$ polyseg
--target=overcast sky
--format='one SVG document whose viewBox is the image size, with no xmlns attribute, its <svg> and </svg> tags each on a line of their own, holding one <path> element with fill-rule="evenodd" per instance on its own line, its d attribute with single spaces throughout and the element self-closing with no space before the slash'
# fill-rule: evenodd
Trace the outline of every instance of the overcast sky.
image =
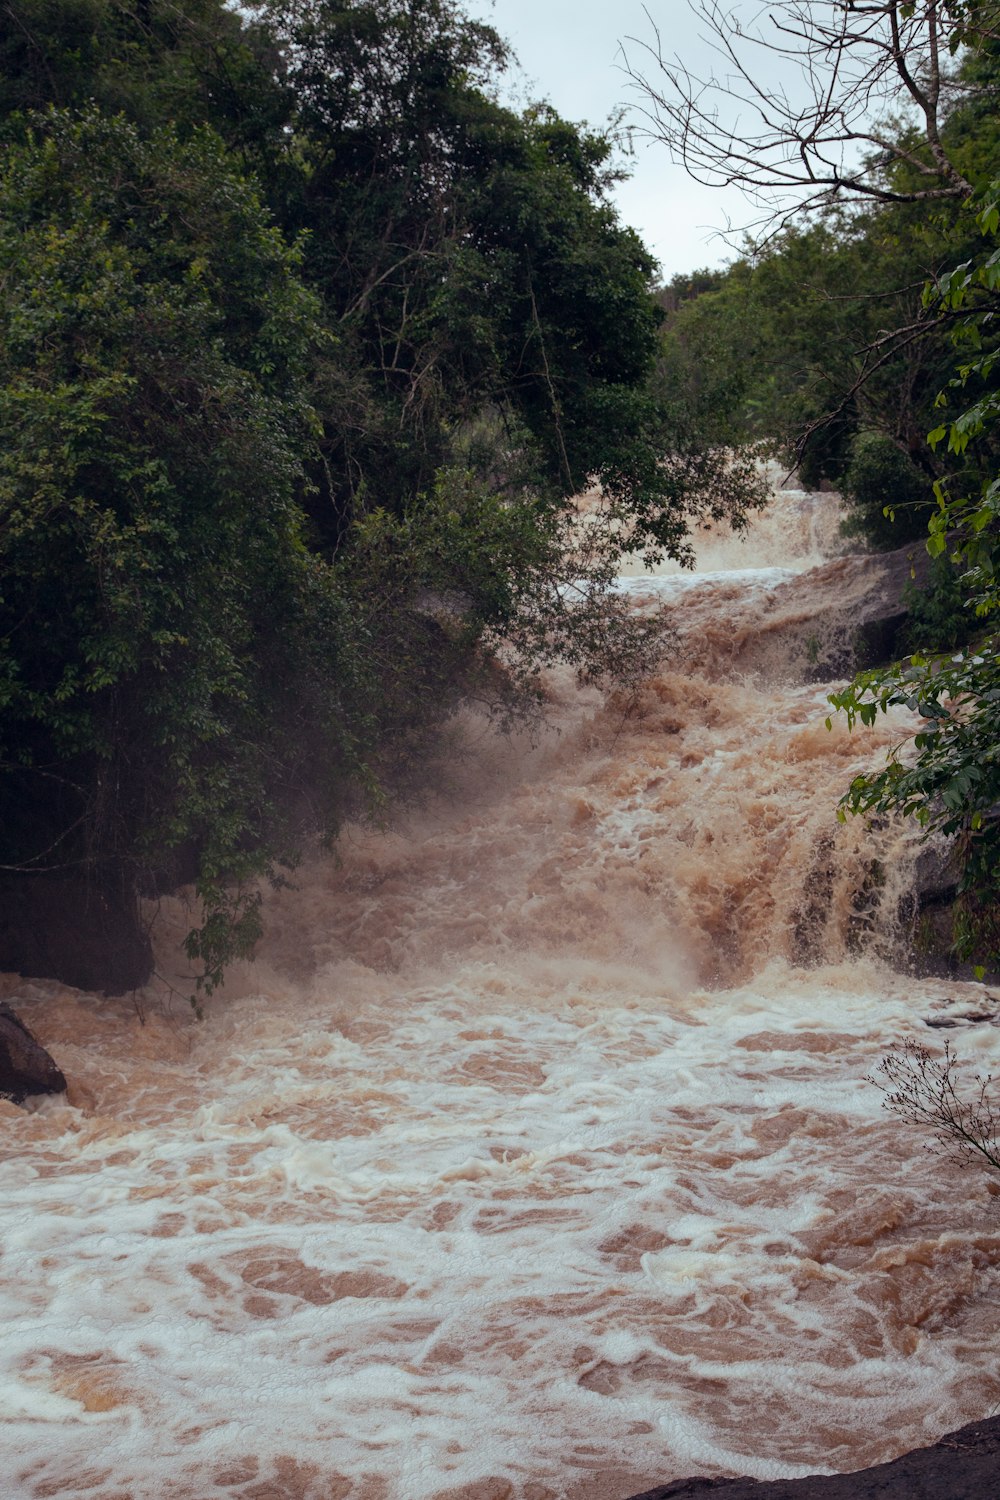
<svg viewBox="0 0 1000 1500">
<path fill-rule="evenodd" d="M 637 99 L 622 68 L 621 47 L 625 45 L 636 62 L 642 58 L 640 48 L 627 37 L 652 41 L 654 32 L 641 0 L 482 0 L 464 0 L 469 14 L 489 21 L 512 44 L 522 68 L 509 79 L 508 90 L 519 105 L 533 98 L 547 98 L 565 118 L 601 127 L 617 107 Z M 617 190 L 616 197 L 623 219 L 635 227 L 661 263 L 664 277 L 701 267 L 725 264 L 735 253 L 712 231 L 725 228 L 727 217 L 739 227 L 754 216 L 737 193 L 699 187 L 670 158 L 665 145 L 637 139 L 632 179 Z M 648 0 L 648 8 L 660 29 L 664 54 L 679 54 L 695 71 L 706 64 L 706 46 L 684 0 Z"/>
</svg>

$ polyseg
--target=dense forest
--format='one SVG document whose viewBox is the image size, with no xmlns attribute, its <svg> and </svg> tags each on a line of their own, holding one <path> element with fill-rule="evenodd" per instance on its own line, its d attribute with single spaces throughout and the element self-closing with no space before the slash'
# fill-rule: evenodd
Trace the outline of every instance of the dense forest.
<svg viewBox="0 0 1000 1500">
<path fill-rule="evenodd" d="M 187 942 L 208 988 L 258 934 L 259 877 L 278 878 L 315 839 L 331 838 L 345 813 L 373 813 L 410 784 L 440 724 L 463 696 L 504 717 L 531 712 L 541 665 L 564 658 L 586 675 L 634 676 L 657 649 L 655 628 L 632 621 L 609 587 L 624 549 L 683 558 L 693 517 L 742 517 L 761 492 L 749 463 L 733 467 L 656 381 L 660 318 L 651 256 L 609 205 L 613 143 L 539 105 L 519 114 L 498 102 L 496 84 L 509 59 L 502 39 L 449 0 L 375 0 L 230 9 L 218 0 L 12 0 L 0 21 L 2 131 L 0 457 L 3 556 L 0 801 L 4 966 L 99 986 L 128 987 L 150 972 L 139 901 L 193 880 L 205 915 Z M 594 484 L 605 498 L 582 543 L 567 499 Z"/>
</svg>

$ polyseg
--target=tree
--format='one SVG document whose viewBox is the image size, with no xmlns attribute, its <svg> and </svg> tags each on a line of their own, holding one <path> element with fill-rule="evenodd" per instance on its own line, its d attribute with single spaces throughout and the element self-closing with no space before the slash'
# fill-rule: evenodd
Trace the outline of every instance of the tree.
<svg viewBox="0 0 1000 1500">
<path fill-rule="evenodd" d="M 893 750 L 884 769 L 855 778 L 843 802 L 850 813 L 882 813 L 892 810 L 915 816 L 928 833 L 938 831 L 957 841 L 961 866 L 955 945 L 959 957 L 977 959 L 980 975 L 1000 965 L 1000 725 L 1000 646 L 991 621 L 1000 605 L 1000 578 L 997 563 L 1000 540 L 1000 481 L 995 477 L 1000 437 L 1000 396 L 994 372 L 1000 354 L 992 326 L 1000 306 L 1000 186 L 998 182 L 979 211 L 979 225 L 988 243 L 975 259 L 953 269 L 927 294 L 960 315 L 954 337 L 971 349 L 952 380 L 952 395 L 971 391 L 975 399 L 929 434 L 933 444 L 944 442 L 958 455 L 977 442 L 985 445 L 991 463 L 977 492 L 939 482 L 928 547 L 934 556 L 950 553 L 954 563 L 965 569 L 962 582 L 981 627 L 973 643 L 952 656 L 918 655 L 882 671 L 866 673 L 830 700 L 850 721 L 873 722 L 879 713 L 901 704 L 920 715 L 925 727 Z"/>
<path fill-rule="evenodd" d="M 751 336 L 729 354 L 744 366 L 748 432 L 779 440 L 810 482 L 827 477 L 843 484 L 856 444 L 870 433 L 883 437 L 933 482 L 958 466 L 924 442 L 937 393 L 950 374 L 952 309 L 922 301 L 922 287 L 976 248 L 977 231 L 965 202 L 1000 170 L 1000 140 L 994 124 L 998 86 L 995 8 L 984 4 L 900 4 L 829 0 L 817 6 L 792 0 L 762 12 L 705 4 L 696 11 L 728 68 L 701 81 L 663 59 L 660 44 L 637 44 L 632 58 L 659 60 L 658 71 L 631 67 L 650 128 L 701 181 L 739 184 L 758 212 L 733 275 L 752 292 Z"/>
<path fill-rule="evenodd" d="M 556 505 L 597 478 L 618 506 L 618 534 L 640 546 L 685 552 L 690 521 L 702 515 L 739 515 L 762 498 L 750 469 L 734 474 L 722 450 L 706 450 L 648 386 L 658 347 L 658 310 L 651 293 L 655 264 L 634 233 L 620 225 L 608 197 L 611 143 L 605 135 L 573 126 L 542 105 L 519 114 L 498 104 L 491 86 L 508 61 L 506 45 L 492 28 L 469 18 L 454 0 L 270 0 L 238 15 L 217 0 L 152 0 L 138 11 L 115 0 L 12 0 L 0 24 L 12 80 L 0 113 L 44 102 L 122 109 L 146 132 L 166 111 L 184 133 L 207 122 L 251 171 L 286 238 L 305 236 L 301 276 L 319 295 L 337 355 L 314 363 L 312 397 L 323 435 L 300 499 L 311 517 L 310 543 L 332 553 L 368 504 L 407 506 L 432 487 L 438 468 L 471 466 L 482 480 L 512 496 L 529 486 Z"/>
<path fill-rule="evenodd" d="M 503 715 L 533 710 L 540 666 L 557 658 L 628 685 L 658 650 L 657 630 L 632 619 L 612 588 L 616 560 L 628 549 L 687 557 L 693 517 L 743 515 L 764 493 L 751 465 L 731 466 L 721 443 L 705 447 L 649 383 L 659 339 L 651 257 L 609 205 L 609 140 L 568 124 L 543 105 L 519 114 L 498 105 L 489 87 L 506 54 L 500 39 L 450 0 L 303 0 L 237 13 L 215 0 L 13 0 L 0 20 L 0 50 L 22 70 L 0 90 L 7 153 L 0 181 L 2 276 L 0 280 L 0 536 L 7 572 L 0 608 L 0 699 L 6 710 L 0 789 L 8 883 L 19 892 L 66 877 L 137 924 L 138 899 L 194 877 L 205 912 L 188 945 L 210 985 L 256 932 L 259 876 L 279 877 L 307 837 L 332 833 L 345 809 L 372 808 L 412 779 L 439 727 L 464 693 Z M 608 500 L 582 534 L 571 496 L 598 479 Z"/>
<path fill-rule="evenodd" d="M 995 6 L 987 0 L 786 0 L 762 10 L 729 9 L 714 0 L 697 0 L 693 7 L 725 71 L 701 77 L 664 55 L 661 34 L 654 28 L 653 42 L 636 41 L 626 66 L 640 96 L 648 128 L 700 182 L 740 186 L 767 226 L 786 223 L 792 215 L 841 203 L 962 202 L 975 190 L 958 154 L 946 142 L 946 122 L 957 96 L 951 61 L 962 47 L 979 47 L 997 39 Z"/>
<path fill-rule="evenodd" d="M 319 538 L 333 547 L 373 493 L 383 505 L 388 490 L 406 504 L 431 486 L 436 469 L 471 464 L 480 477 L 512 496 L 529 486 L 557 507 L 596 479 L 618 509 L 619 534 L 637 545 L 684 552 L 691 518 L 702 513 L 735 514 L 761 498 L 748 472 L 738 488 L 721 453 L 696 452 L 648 387 L 658 347 L 659 311 L 651 294 L 655 264 L 635 233 L 621 225 L 609 200 L 611 143 L 605 135 L 573 126 L 544 105 L 519 114 L 496 103 L 489 85 L 506 63 L 507 50 L 493 29 L 469 20 L 454 0 L 359 0 L 311 4 L 293 0 L 261 12 L 280 46 L 295 107 L 290 126 L 298 178 L 274 177 L 284 196 L 271 200 L 287 233 L 308 232 L 304 273 L 322 296 L 340 351 L 317 402 L 324 419 L 323 460 L 309 507 Z"/>
<path fill-rule="evenodd" d="M 252 188 L 233 171 L 216 136 L 200 131 L 185 145 L 168 129 L 144 140 L 133 126 L 91 111 L 78 120 L 53 112 L 7 153 L 0 176 L 0 538 L 4 578 L 0 609 L 0 696 L 4 723 L 0 783 L 5 868 L 37 882 L 69 873 L 110 902 L 128 905 L 186 872 L 197 877 L 207 920 L 190 945 L 217 977 L 223 927 L 240 947 L 254 935 L 254 897 L 240 894 L 240 881 L 271 866 L 294 838 L 285 792 L 304 777 L 303 715 L 333 768 L 358 760 L 340 700 L 351 677 L 349 619 L 329 571 L 303 549 L 296 493 L 313 420 L 304 387 L 313 344 L 323 337 L 315 300 L 297 277 L 296 256 L 273 229 Z"/>
<path fill-rule="evenodd" d="M 854 421 L 838 460 L 864 506 L 885 489 L 884 515 L 890 519 L 898 499 L 917 499 L 916 476 L 899 465 L 904 454 L 934 478 L 928 549 L 966 571 L 961 581 L 970 597 L 972 644 L 951 656 L 921 655 L 860 677 L 829 701 L 853 722 L 873 723 L 879 712 L 902 705 L 921 716 L 924 726 L 896 746 L 884 768 L 854 779 L 840 814 L 901 812 L 955 840 L 961 871 L 955 938 L 958 955 L 977 959 L 980 973 L 1000 963 L 1000 759 L 1000 658 L 990 620 L 1000 601 L 994 556 L 1000 520 L 1000 397 L 997 386 L 1000 194 L 995 177 L 1000 140 L 987 101 L 997 93 L 998 13 L 994 4 L 836 0 L 808 6 L 791 0 L 768 13 L 769 30 L 746 28 L 711 2 L 700 10 L 733 72 L 719 84 L 666 67 L 663 92 L 636 73 L 653 125 L 696 172 L 749 189 L 776 237 L 762 263 L 781 262 L 800 231 L 786 228 L 787 214 L 808 208 L 839 225 L 838 253 L 882 235 L 890 246 L 913 228 L 936 249 L 919 308 L 854 347 L 856 374 L 828 414 L 799 434 L 800 456 L 832 417 Z M 899 383 L 900 357 L 917 348 L 935 355 L 907 395 L 909 433 L 881 418 L 866 434 L 862 403 L 878 408 L 884 381 Z M 747 63 L 748 45 L 769 60 L 796 64 L 797 94 Z M 935 409 L 962 398 L 959 412 L 928 411 L 926 378 L 947 348 L 952 368 L 937 375 Z M 912 416 L 920 413 L 933 429 L 921 454 L 912 441 Z M 862 286 L 885 307 L 899 292 L 877 281 Z M 750 110 L 758 127 L 733 126 L 729 108 Z M 955 344 L 967 351 L 955 370 Z M 900 112 L 896 94 L 910 105 Z"/>
<path fill-rule="evenodd" d="M 202 128 L 184 142 L 169 128 L 146 137 L 134 126 L 91 109 L 80 118 L 53 110 L 9 149 L 0 178 L 0 541 L 5 574 L 0 604 L 0 800 L 6 892 L 84 890 L 88 924 L 125 912 L 115 932 L 138 932 L 138 899 L 193 878 L 205 911 L 187 946 L 211 988 L 232 956 L 249 950 L 258 931 L 259 878 L 295 861 L 303 840 L 334 831 L 345 809 L 374 804 L 406 776 L 461 693 L 487 694 L 501 711 L 529 708 L 539 664 L 560 655 L 586 670 L 633 671 L 656 645 L 656 631 L 629 619 L 610 593 L 615 549 L 609 536 L 588 560 L 544 498 L 489 496 L 465 474 L 443 475 L 408 501 L 392 489 L 354 518 L 335 559 L 307 544 L 308 464 L 321 439 L 312 397 L 317 356 L 332 364 L 337 351 L 317 298 L 299 279 L 300 252 L 287 246 L 217 136 Z M 142 951 L 112 981 L 120 986 L 144 977 Z M 499 647 L 514 652 L 515 677 L 495 672 Z M 76 982 L 101 983 L 91 972 L 62 968 Z"/>
<path fill-rule="evenodd" d="M 894 450 L 901 473 L 923 483 L 925 503 L 931 503 L 930 485 L 948 466 L 926 444 L 926 432 L 935 419 L 935 399 L 955 360 L 946 321 L 921 305 L 923 284 L 952 262 L 957 244 L 943 225 L 912 223 L 916 209 L 899 205 L 846 217 L 832 213 L 785 228 L 761 248 L 736 260 L 715 286 L 685 301 L 668 315 L 665 336 L 665 376 L 677 386 L 697 392 L 700 432 L 714 442 L 715 430 L 706 402 L 729 421 L 730 442 L 768 441 L 793 456 L 807 484 L 829 478 L 863 502 L 856 446 L 870 435 Z M 916 495 L 896 493 L 898 524 L 883 520 L 880 500 L 876 513 L 880 544 L 890 546 Z"/>
<path fill-rule="evenodd" d="M 121 112 L 148 133 L 168 120 L 183 136 L 199 125 L 210 124 L 247 166 L 269 151 L 276 160 L 291 107 L 278 49 L 265 27 L 217 0 L 54 0 L 7 0 L 0 14 L 0 118 L 22 117 L 43 108 L 79 109 L 94 105 L 110 114 Z"/>
</svg>

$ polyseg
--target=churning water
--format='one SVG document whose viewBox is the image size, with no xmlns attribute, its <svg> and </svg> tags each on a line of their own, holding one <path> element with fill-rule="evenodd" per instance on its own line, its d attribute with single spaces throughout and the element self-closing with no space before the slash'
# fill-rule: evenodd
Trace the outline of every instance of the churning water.
<svg viewBox="0 0 1000 1500">
<path fill-rule="evenodd" d="M 893 922 L 914 852 L 905 832 L 837 825 L 833 809 L 849 778 L 902 729 L 830 733 L 809 623 L 819 605 L 851 611 L 850 572 L 822 561 L 831 501 L 784 492 L 746 545 L 707 535 L 700 576 L 625 580 L 639 608 L 668 603 L 680 635 L 663 669 L 631 708 L 554 680 L 549 734 L 535 747 L 479 736 L 435 802 L 387 835 L 357 829 L 343 841 L 341 863 L 314 866 L 270 901 L 263 953 L 194 1021 L 180 1002 L 111 1000 L 12 979 L 5 989 L 72 1081 L 70 1095 L 28 1113 L 1 1103 L 0 1442 L 7 1496 L 121 1500 L 612 1500 L 690 1472 L 788 1476 L 878 1462 L 984 1414 L 1000 1400 L 1000 1225 L 987 1179 L 943 1164 L 886 1113 L 864 1076 L 899 1037 L 934 1038 L 923 1018 L 983 1011 L 982 987 L 905 978 L 890 967 Z M 993 1026 L 959 1023 L 958 1054 L 981 1071 L 1000 1056 Z M 163 924 L 167 938 L 188 920 L 177 905 Z"/>
</svg>

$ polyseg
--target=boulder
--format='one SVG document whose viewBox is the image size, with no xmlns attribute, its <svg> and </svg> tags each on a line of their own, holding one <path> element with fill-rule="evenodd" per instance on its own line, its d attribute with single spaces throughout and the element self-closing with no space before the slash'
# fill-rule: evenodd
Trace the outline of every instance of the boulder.
<svg viewBox="0 0 1000 1500">
<path fill-rule="evenodd" d="M 924 546 L 912 543 L 893 552 L 848 556 L 835 559 L 803 578 L 799 587 L 809 586 L 816 609 L 810 626 L 823 645 L 815 677 L 845 676 L 896 660 L 900 653 L 900 638 L 909 615 L 908 589 L 926 584 L 932 562 Z"/>
<path fill-rule="evenodd" d="M 931 559 L 924 545 L 912 543 L 896 551 L 874 555 L 863 560 L 869 567 L 872 579 L 871 589 L 859 604 L 856 617 L 855 638 L 856 668 L 860 670 L 894 660 L 899 654 L 899 636 L 907 621 L 910 608 L 906 598 L 909 587 L 926 585 L 931 565 Z"/>
<path fill-rule="evenodd" d="M 922 545 L 911 544 L 894 552 L 875 554 L 845 554 L 783 580 L 772 589 L 763 614 L 755 610 L 734 641 L 730 660 L 754 673 L 802 676 L 803 681 L 832 681 L 899 658 L 904 629 L 910 615 L 909 588 L 926 584 L 932 560 Z"/>
<path fill-rule="evenodd" d="M 5 1002 L 0 1002 L 0 1095 L 19 1105 L 27 1096 L 63 1092 L 66 1088 L 66 1080 L 48 1052 L 38 1043 L 28 1028 Z"/>
<path fill-rule="evenodd" d="M 922 845 L 914 866 L 913 887 L 914 895 L 921 908 L 934 904 L 953 901 L 956 895 L 958 872 L 954 842 L 940 835 Z"/>
<path fill-rule="evenodd" d="M 630 1500 L 995 1500 L 1000 1494 L 1000 1417 L 991 1417 L 948 1434 L 932 1446 L 915 1450 L 889 1463 L 846 1474 L 767 1482 L 744 1478 L 686 1478 L 648 1490 Z"/>
</svg>

